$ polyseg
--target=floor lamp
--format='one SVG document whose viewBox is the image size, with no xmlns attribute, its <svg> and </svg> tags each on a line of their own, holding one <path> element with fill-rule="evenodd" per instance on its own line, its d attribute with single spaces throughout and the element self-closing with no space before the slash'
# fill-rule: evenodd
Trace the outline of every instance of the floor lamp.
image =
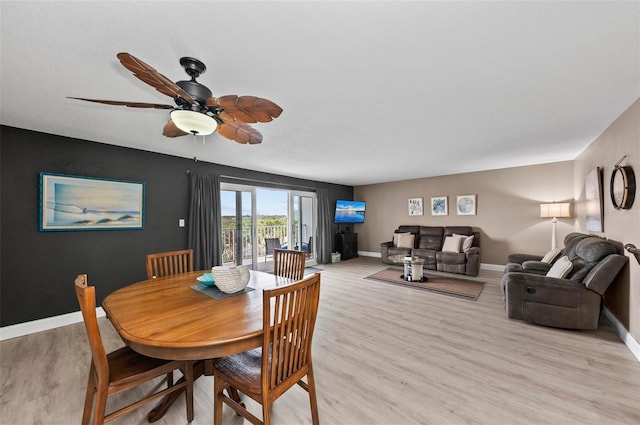
<svg viewBox="0 0 640 425">
<path fill-rule="evenodd" d="M 562 218 L 571 217 L 570 212 L 570 203 L 552 203 L 540 204 L 540 218 L 552 218 L 552 230 L 551 249 L 556 249 L 557 246 L 556 229 L 557 218 Z"/>
</svg>

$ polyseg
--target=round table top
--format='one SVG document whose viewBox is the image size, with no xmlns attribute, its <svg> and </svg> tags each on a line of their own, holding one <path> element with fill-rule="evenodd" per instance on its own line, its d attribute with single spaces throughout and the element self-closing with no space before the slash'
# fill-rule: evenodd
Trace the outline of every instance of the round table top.
<svg viewBox="0 0 640 425">
<path fill-rule="evenodd" d="M 144 281 L 121 288 L 106 297 L 102 305 L 110 321 L 128 346 L 141 354 L 153 357 L 174 360 L 197 360 L 224 356 L 259 347 L 262 342 L 262 289 L 290 284 L 292 280 L 267 273 L 252 271 L 248 286 L 255 290 L 216 300 L 190 287 L 200 284 L 196 278 L 208 270 L 187 273 Z"/>
<path fill-rule="evenodd" d="M 417 256 L 393 255 L 392 255 L 387 258 L 393 263 L 402 264 L 424 264 L 425 260 L 425 259 Z"/>
</svg>

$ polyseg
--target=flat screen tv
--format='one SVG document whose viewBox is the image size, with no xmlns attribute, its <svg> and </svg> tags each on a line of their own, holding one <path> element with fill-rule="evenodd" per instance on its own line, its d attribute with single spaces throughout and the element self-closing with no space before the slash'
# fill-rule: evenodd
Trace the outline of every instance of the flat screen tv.
<svg viewBox="0 0 640 425">
<path fill-rule="evenodd" d="M 338 200 L 336 203 L 335 218 L 335 223 L 364 223 L 366 203 L 361 201 Z"/>
</svg>

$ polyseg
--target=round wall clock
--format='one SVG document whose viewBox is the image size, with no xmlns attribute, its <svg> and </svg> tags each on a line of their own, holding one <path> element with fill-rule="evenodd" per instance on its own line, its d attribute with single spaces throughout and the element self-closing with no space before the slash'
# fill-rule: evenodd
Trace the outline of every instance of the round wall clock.
<svg viewBox="0 0 640 425">
<path fill-rule="evenodd" d="M 633 170 L 631 166 L 620 166 L 616 165 L 611 175 L 610 186 L 610 190 L 611 198 L 614 208 L 619 209 L 630 209 L 632 206 L 634 201 L 636 188 L 635 177 Z"/>
</svg>

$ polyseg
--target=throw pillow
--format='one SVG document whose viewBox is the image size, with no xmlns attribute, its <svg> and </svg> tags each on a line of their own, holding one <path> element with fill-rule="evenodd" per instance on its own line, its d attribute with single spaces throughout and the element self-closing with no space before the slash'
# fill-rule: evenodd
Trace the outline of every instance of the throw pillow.
<svg viewBox="0 0 640 425">
<path fill-rule="evenodd" d="M 461 242 L 461 238 L 456 236 L 447 236 L 445 239 L 442 249 L 442 252 L 450 252 L 459 253 L 460 251 Z"/>
<path fill-rule="evenodd" d="M 412 233 L 408 232 L 397 232 L 399 233 L 394 233 L 393 238 L 393 245 L 394 247 L 398 247 L 398 239 L 400 235 L 409 235 Z"/>
<path fill-rule="evenodd" d="M 407 234 L 399 234 L 397 247 L 402 248 L 414 248 L 414 241 L 415 235 L 414 235 L 410 233 L 405 233 Z"/>
<path fill-rule="evenodd" d="M 561 278 L 561 279 L 566 277 L 572 269 L 574 264 L 569 260 L 567 256 L 562 256 L 557 260 L 549 270 L 546 275 L 546 276 L 550 277 Z"/>
<path fill-rule="evenodd" d="M 471 248 L 473 243 L 474 235 L 469 236 L 465 235 L 455 234 L 454 232 L 453 236 L 456 237 L 456 236 L 461 238 L 461 247 L 462 251 L 466 252 Z"/>
<path fill-rule="evenodd" d="M 548 263 L 550 264 L 554 262 L 555 259 L 559 257 L 561 253 L 561 249 L 560 248 L 556 248 L 549 251 L 541 260 L 541 262 Z"/>
</svg>

